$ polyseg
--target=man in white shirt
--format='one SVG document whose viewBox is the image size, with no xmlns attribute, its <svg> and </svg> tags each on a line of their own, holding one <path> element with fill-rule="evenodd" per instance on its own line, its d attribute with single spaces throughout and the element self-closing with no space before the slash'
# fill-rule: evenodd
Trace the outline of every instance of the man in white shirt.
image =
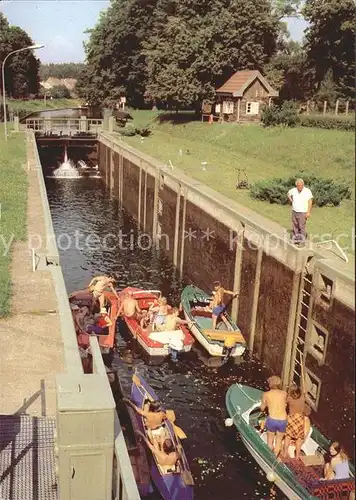
<svg viewBox="0 0 356 500">
<path fill-rule="evenodd" d="M 303 179 L 296 179 L 296 187 L 289 190 L 288 193 L 288 198 L 292 205 L 292 212 L 293 242 L 296 244 L 305 243 L 305 230 L 306 222 L 310 215 L 312 207 L 312 202 L 313 196 L 311 191 L 309 188 L 305 187 Z"/>
</svg>

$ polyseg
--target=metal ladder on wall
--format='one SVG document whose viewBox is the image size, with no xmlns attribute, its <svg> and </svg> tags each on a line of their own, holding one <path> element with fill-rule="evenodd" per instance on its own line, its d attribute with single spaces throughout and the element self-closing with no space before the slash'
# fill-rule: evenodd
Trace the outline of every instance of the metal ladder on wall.
<svg viewBox="0 0 356 500">
<path fill-rule="evenodd" d="M 297 328 L 294 350 L 294 358 L 292 362 L 293 364 L 290 382 L 293 382 L 300 386 L 302 382 L 302 365 L 305 361 L 307 341 L 308 324 L 310 320 L 310 313 L 312 305 L 312 287 L 313 275 L 308 268 L 308 264 L 312 257 L 310 257 L 307 262 L 302 274 L 301 281 L 302 279 L 298 307 L 296 330 Z"/>
</svg>

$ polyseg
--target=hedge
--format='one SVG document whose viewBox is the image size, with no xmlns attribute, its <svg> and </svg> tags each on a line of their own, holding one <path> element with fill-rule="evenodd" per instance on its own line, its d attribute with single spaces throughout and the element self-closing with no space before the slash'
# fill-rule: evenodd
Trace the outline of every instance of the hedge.
<svg viewBox="0 0 356 500">
<path fill-rule="evenodd" d="M 325 179 L 303 173 L 298 173 L 286 179 L 278 178 L 256 182 L 251 188 L 250 195 L 255 199 L 263 201 L 267 201 L 272 204 L 274 203 L 284 205 L 288 203 L 287 193 L 291 187 L 295 187 L 295 180 L 302 177 L 306 185 L 310 188 L 313 194 L 313 203 L 319 207 L 328 206 L 339 206 L 342 200 L 351 198 L 351 188 L 345 183 L 338 183 L 330 179 Z"/>
<path fill-rule="evenodd" d="M 351 131 L 355 130 L 355 117 L 352 113 L 350 115 L 342 117 L 326 115 L 299 115 L 299 124 L 304 127 L 314 127 L 328 129 L 335 129 Z"/>
</svg>

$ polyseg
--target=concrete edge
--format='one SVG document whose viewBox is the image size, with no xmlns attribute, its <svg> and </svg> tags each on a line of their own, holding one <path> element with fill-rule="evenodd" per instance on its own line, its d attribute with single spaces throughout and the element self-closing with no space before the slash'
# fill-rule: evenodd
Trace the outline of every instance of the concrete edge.
<svg viewBox="0 0 356 500">
<path fill-rule="evenodd" d="M 61 335 L 63 343 L 65 364 L 66 370 L 72 372 L 79 374 L 83 374 L 83 369 L 76 338 L 76 334 L 73 322 L 63 275 L 61 267 L 59 263 L 59 256 L 47 195 L 42 168 L 37 147 L 35 136 L 32 131 L 28 131 L 28 136 L 34 151 L 35 157 L 35 166 L 39 187 L 39 191 L 42 203 L 46 235 L 46 249 L 49 255 L 46 255 L 47 263 L 46 269 L 51 273 L 55 289 L 61 331 Z"/>
</svg>

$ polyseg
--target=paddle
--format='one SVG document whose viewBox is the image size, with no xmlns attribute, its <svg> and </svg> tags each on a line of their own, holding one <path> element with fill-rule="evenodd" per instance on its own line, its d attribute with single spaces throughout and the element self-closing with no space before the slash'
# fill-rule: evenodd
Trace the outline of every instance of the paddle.
<svg viewBox="0 0 356 500">
<path fill-rule="evenodd" d="M 168 420 L 171 422 L 175 433 L 179 439 L 185 439 L 188 437 L 187 436 L 183 430 L 181 428 L 174 424 L 174 423 L 176 419 L 175 412 L 172 410 L 166 410 L 165 412 Z"/>
</svg>

